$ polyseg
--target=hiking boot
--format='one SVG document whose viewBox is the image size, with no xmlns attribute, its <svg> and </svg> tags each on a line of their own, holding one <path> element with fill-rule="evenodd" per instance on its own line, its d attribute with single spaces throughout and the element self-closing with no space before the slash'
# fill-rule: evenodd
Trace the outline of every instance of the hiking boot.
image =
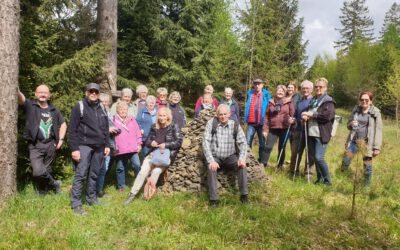
<svg viewBox="0 0 400 250">
<path fill-rule="evenodd" d="M 74 213 L 80 215 L 84 215 L 88 213 L 81 207 L 83 206 L 78 206 L 74 208 L 73 209 Z"/>
<path fill-rule="evenodd" d="M 98 192 L 97 193 L 97 197 L 100 198 L 104 197 L 105 193 L 104 191 L 100 191 Z"/>
<path fill-rule="evenodd" d="M 61 188 L 62 182 L 60 180 L 56 180 L 53 185 L 54 191 L 57 195 L 58 194 L 62 193 L 62 189 Z"/>
<path fill-rule="evenodd" d="M 249 203 L 248 199 L 248 195 L 241 195 L 240 197 L 240 201 L 244 204 L 248 204 Z"/>
<path fill-rule="evenodd" d="M 125 192 L 125 188 L 123 187 L 117 189 L 119 190 L 117 191 L 121 192 Z"/>
<path fill-rule="evenodd" d="M 219 200 L 211 200 L 210 199 L 209 204 L 212 208 L 217 208 L 219 204 Z"/>
<path fill-rule="evenodd" d="M 125 207 L 126 206 L 133 202 L 135 198 L 136 198 L 134 194 L 130 193 L 127 199 L 124 203 Z"/>
</svg>

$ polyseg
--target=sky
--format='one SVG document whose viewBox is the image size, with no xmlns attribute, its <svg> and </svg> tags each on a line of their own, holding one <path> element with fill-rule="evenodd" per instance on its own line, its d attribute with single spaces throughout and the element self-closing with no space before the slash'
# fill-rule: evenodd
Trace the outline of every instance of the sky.
<svg viewBox="0 0 400 250">
<path fill-rule="evenodd" d="M 340 33 L 334 29 L 337 28 L 341 28 L 339 17 L 341 14 L 340 8 L 342 8 L 344 0 L 299 0 L 299 10 L 298 17 L 304 17 L 304 30 L 303 37 L 304 41 L 308 40 L 306 51 L 308 58 L 307 62 L 310 67 L 316 55 L 326 53 L 335 58 L 336 50 L 334 47 L 334 42 L 340 38 Z M 400 3 L 399 1 L 393 0 L 366 0 L 366 3 L 369 9 L 369 15 L 374 21 L 374 26 L 375 36 L 378 36 L 382 26 L 385 14 L 394 2 Z M 236 0 L 236 3 L 239 8 L 244 8 L 246 0 Z"/>
</svg>

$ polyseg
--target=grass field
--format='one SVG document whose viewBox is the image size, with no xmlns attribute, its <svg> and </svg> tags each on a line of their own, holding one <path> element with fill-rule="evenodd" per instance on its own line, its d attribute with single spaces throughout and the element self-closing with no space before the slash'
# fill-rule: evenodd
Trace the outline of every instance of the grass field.
<svg viewBox="0 0 400 250">
<path fill-rule="evenodd" d="M 122 205 L 128 193 L 118 193 L 113 186 L 107 187 L 108 196 L 102 199 L 108 204 L 104 206 L 84 207 L 89 213 L 85 216 L 77 216 L 70 210 L 68 193 L 71 183 L 71 179 L 64 180 L 63 194 L 38 197 L 30 185 L 1 207 L 0 216 L 0 249 L 244 249 L 360 249 L 400 249 L 400 142 L 396 137 L 395 124 L 391 121 L 384 121 L 384 144 L 381 155 L 373 161 L 373 178 L 371 187 L 362 187 L 356 198 L 356 218 L 350 219 L 352 195 L 352 179 L 339 171 L 347 130 L 342 122 L 336 137 L 330 142 L 327 157 L 333 183 L 331 188 L 310 184 L 305 180 L 300 178 L 293 181 L 283 173 L 277 173 L 272 169 L 266 169 L 270 181 L 263 183 L 253 183 L 250 188 L 250 205 L 241 205 L 238 192 L 222 193 L 220 207 L 212 209 L 208 206 L 206 194 L 178 193 L 170 196 L 160 194 L 151 201 L 137 200 L 129 208 Z M 271 157 L 273 165 L 276 158 L 276 149 Z M 345 111 L 338 112 L 347 117 Z"/>
</svg>

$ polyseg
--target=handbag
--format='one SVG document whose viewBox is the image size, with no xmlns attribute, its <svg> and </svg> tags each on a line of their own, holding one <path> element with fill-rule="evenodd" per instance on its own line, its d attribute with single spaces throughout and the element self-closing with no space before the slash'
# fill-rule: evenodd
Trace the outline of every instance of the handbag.
<svg viewBox="0 0 400 250">
<path fill-rule="evenodd" d="M 161 151 L 158 147 L 157 149 L 153 151 L 152 159 L 151 160 L 151 164 L 160 167 L 168 167 L 170 164 L 170 150 L 166 148 L 161 152 Z"/>
</svg>

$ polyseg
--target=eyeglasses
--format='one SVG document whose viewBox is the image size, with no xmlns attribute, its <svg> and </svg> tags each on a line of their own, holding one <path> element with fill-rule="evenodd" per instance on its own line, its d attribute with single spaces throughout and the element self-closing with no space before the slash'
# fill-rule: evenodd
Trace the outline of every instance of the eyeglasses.
<svg viewBox="0 0 400 250">
<path fill-rule="evenodd" d="M 95 93 L 93 94 L 99 94 L 99 91 L 95 89 L 91 89 L 87 91 L 91 94 Z"/>
<path fill-rule="evenodd" d="M 367 99 L 360 99 L 360 102 L 369 102 L 371 100 Z"/>
</svg>

